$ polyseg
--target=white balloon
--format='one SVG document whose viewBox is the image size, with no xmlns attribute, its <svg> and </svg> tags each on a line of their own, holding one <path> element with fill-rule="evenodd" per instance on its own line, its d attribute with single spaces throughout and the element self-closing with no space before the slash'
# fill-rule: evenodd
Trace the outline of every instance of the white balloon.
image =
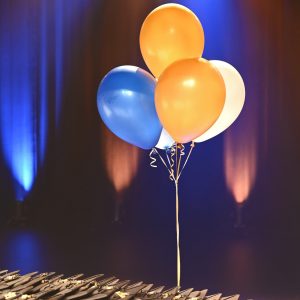
<svg viewBox="0 0 300 300">
<path fill-rule="evenodd" d="M 162 149 L 164 150 L 172 146 L 174 143 L 175 142 L 165 129 L 163 127 L 160 138 L 156 146 L 156 148 Z"/>
<path fill-rule="evenodd" d="M 224 80 L 226 89 L 226 94 L 225 103 L 222 111 L 219 117 L 215 123 L 203 134 L 194 140 L 196 142 L 202 142 L 212 138 L 219 134 L 225 130 L 236 120 L 240 113 L 243 107 L 245 100 L 245 86 L 242 78 L 238 71 L 231 65 L 223 61 L 213 60 L 212 59 L 211 63 L 218 69 L 222 76 Z"/>
</svg>

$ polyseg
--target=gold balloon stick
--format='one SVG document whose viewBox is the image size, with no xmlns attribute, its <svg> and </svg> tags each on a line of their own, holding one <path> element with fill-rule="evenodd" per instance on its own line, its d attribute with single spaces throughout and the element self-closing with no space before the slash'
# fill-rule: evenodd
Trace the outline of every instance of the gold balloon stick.
<svg viewBox="0 0 300 300">
<path fill-rule="evenodd" d="M 192 151 L 196 144 L 192 141 L 188 155 L 187 155 L 183 164 L 181 168 L 182 157 L 185 156 L 185 146 L 180 143 L 175 143 L 169 148 L 165 152 L 167 160 L 166 162 L 157 149 L 155 148 L 152 149 L 149 155 L 150 159 L 150 166 L 157 168 L 156 162 L 156 158 L 153 156 L 157 155 L 167 170 L 168 171 L 170 180 L 174 182 L 175 186 L 176 202 L 176 232 L 177 254 L 177 285 L 180 289 L 181 275 L 181 269 L 180 246 L 180 236 L 179 213 L 179 179 L 190 157 Z"/>
</svg>

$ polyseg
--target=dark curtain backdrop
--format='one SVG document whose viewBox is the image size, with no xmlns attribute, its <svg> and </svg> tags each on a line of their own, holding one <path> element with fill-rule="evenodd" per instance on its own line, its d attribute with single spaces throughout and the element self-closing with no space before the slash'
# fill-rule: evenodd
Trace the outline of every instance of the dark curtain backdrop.
<svg viewBox="0 0 300 300">
<path fill-rule="evenodd" d="M 0 0 L 0 126 L 1 157 L 0 162 L 0 222 L 3 230 L 0 254 L 0 265 L 28 270 L 37 269 L 44 271 L 48 269 L 64 272 L 105 272 L 119 276 L 170 285 L 175 283 L 175 191 L 162 166 L 156 169 L 149 168 L 148 151 L 137 150 L 115 139 L 105 128 L 97 112 L 96 94 L 99 81 L 114 66 L 129 64 L 147 69 L 139 51 L 139 30 L 146 15 L 155 7 L 169 1 L 113 0 Z M 299 294 L 300 266 L 299 253 L 300 217 L 299 169 L 300 165 L 300 97 L 298 80 L 300 44 L 299 40 L 300 2 L 291 0 L 211 0 L 175 1 L 193 9 L 202 22 L 206 36 L 204 58 L 224 60 L 234 65 L 244 78 L 247 93 L 245 107 L 236 123 L 224 134 L 196 146 L 180 184 L 183 286 L 208 287 L 214 291 L 241 292 L 252 297 L 259 295 L 295 295 Z M 226 173 L 226 160 L 230 159 L 243 162 L 246 181 L 240 183 L 248 195 L 243 210 L 244 234 L 238 237 L 233 227 L 235 220 L 234 188 L 229 184 L 232 174 Z M 30 162 L 32 184 L 28 190 L 22 192 L 24 203 L 29 207 L 30 229 L 11 233 L 6 224 L 11 217 L 20 187 L 16 171 L 20 165 L 23 180 Z M 113 223 L 118 206 L 121 224 Z M 120 167 L 120 171 L 112 171 L 115 163 Z M 28 151 L 18 143 L 29 145 Z M 234 178 L 238 181 L 239 173 Z"/>
</svg>

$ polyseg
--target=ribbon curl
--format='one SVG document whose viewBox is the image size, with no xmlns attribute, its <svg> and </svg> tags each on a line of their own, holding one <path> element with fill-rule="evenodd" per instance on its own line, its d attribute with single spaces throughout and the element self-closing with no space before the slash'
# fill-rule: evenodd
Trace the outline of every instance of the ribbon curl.
<svg viewBox="0 0 300 300">
<path fill-rule="evenodd" d="M 157 152 L 156 148 L 152 148 L 152 149 L 149 154 L 150 160 L 151 160 L 150 162 L 150 166 L 154 168 L 157 168 L 157 164 L 156 166 L 157 160 L 154 156 L 154 155 L 158 153 Z"/>
<path fill-rule="evenodd" d="M 173 144 L 171 148 L 170 149 L 170 160 L 171 164 L 170 162 L 171 173 L 169 177 L 171 181 L 175 181 L 174 168 L 174 167 L 176 164 L 174 157 L 175 156 L 176 158 L 177 150 L 177 144 Z"/>
<path fill-rule="evenodd" d="M 178 144 L 178 148 L 180 149 L 180 156 L 184 156 L 185 154 L 185 145 L 183 144 Z"/>
</svg>

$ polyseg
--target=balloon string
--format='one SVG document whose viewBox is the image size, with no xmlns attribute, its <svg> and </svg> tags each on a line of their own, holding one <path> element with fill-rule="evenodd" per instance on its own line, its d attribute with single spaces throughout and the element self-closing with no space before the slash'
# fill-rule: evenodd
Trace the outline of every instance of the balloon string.
<svg viewBox="0 0 300 300">
<path fill-rule="evenodd" d="M 180 169 L 181 161 L 182 158 L 185 154 L 184 149 L 185 151 L 185 146 L 182 144 L 177 144 L 177 147 L 176 152 L 178 148 L 179 150 L 179 157 L 177 165 L 176 178 L 177 181 L 179 178 Z M 177 157 L 176 155 L 176 159 L 177 161 Z"/>
<path fill-rule="evenodd" d="M 158 151 L 157 152 L 157 153 L 162 162 L 168 171 L 170 175 L 172 173 L 170 169 L 168 167 L 165 161 L 161 155 L 160 155 Z"/>
<path fill-rule="evenodd" d="M 181 267 L 180 250 L 179 230 L 179 206 L 178 187 L 178 179 L 175 180 L 176 198 L 176 230 L 177 248 L 177 287 L 180 288 Z"/>
<path fill-rule="evenodd" d="M 168 163 L 168 164 L 171 169 L 171 164 L 168 154 L 168 149 L 165 149 L 165 153 Z"/>
<path fill-rule="evenodd" d="M 181 278 L 181 268 L 180 245 L 180 236 L 179 213 L 179 192 L 178 194 L 179 186 L 179 179 L 188 161 L 192 151 L 195 146 L 194 142 L 192 141 L 189 152 L 185 160 L 181 170 L 180 169 L 182 158 L 185 154 L 185 146 L 182 144 L 176 143 L 170 148 L 169 153 L 167 149 L 165 153 L 167 160 L 167 164 L 156 148 L 153 148 L 149 155 L 151 159 L 150 166 L 156 167 L 156 159 L 152 156 L 157 154 L 164 165 L 167 169 L 169 173 L 169 178 L 175 183 L 176 199 L 176 230 L 177 252 L 177 287 L 180 288 Z"/>
<path fill-rule="evenodd" d="M 185 161 L 181 170 L 179 173 L 178 178 L 179 179 L 182 173 L 182 172 L 184 169 L 188 161 L 193 150 L 195 146 L 195 142 L 193 140 L 190 146 L 190 149 Z"/>
<path fill-rule="evenodd" d="M 185 148 L 184 144 L 180 144 L 180 156 L 184 156 L 185 154 Z"/>
<path fill-rule="evenodd" d="M 156 154 L 157 150 L 154 148 L 153 147 L 150 153 L 149 152 L 150 162 L 150 166 L 154 168 L 157 168 L 157 164 L 156 166 L 157 161 L 155 157 L 153 156 Z"/>
<path fill-rule="evenodd" d="M 168 149 L 167 148 L 165 152 L 167 160 L 170 172 L 170 173 L 169 177 L 171 181 L 174 181 L 175 180 L 174 175 L 174 174 L 171 161 L 170 160 L 168 153 Z"/>
<path fill-rule="evenodd" d="M 176 173 L 176 180 L 177 178 L 178 174 L 177 170 L 178 172 L 178 144 L 176 141 L 175 152 L 176 156 L 175 157 L 176 163 L 175 167 Z"/>
<path fill-rule="evenodd" d="M 177 250 L 177 287 L 180 288 L 181 272 L 181 268 L 180 247 L 180 235 L 179 216 L 179 206 L 178 185 L 179 179 L 181 160 L 183 155 L 184 156 L 185 155 L 184 150 L 185 148 L 183 144 L 177 143 L 176 144 L 176 177 L 175 181 L 176 199 L 176 230 Z M 178 154 L 178 150 L 179 148 L 179 152 Z"/>
<path fill-rule="evenodd" d="M 174 170 L 175 162 L 174 158 L 175 154 L 177 157 L 177 144 L 176 144 L 172 145 L 172 146 L 170 150 L 170 161 L 171 161 L 170 165 L 172 174 L 170 176 L 170 180 L 175 180 Z"/>
<path fill-rule="evenodd" d="M 164 166 L 165 166 L 168 171 L 171 177 L 172 173 L 172 171 L 170 169 L 167 165 L 165 161 L 158 151 L 157 150 L 156 148 L 152 148 L 151 152 L 150 152 L 149 156 L 151 160 L 150 165 L 152 167 L 157 167 L 156 162 L 156 160 L 154 156 L 153 155 L 157 154 L 162 162 Z"/>
</svg>

